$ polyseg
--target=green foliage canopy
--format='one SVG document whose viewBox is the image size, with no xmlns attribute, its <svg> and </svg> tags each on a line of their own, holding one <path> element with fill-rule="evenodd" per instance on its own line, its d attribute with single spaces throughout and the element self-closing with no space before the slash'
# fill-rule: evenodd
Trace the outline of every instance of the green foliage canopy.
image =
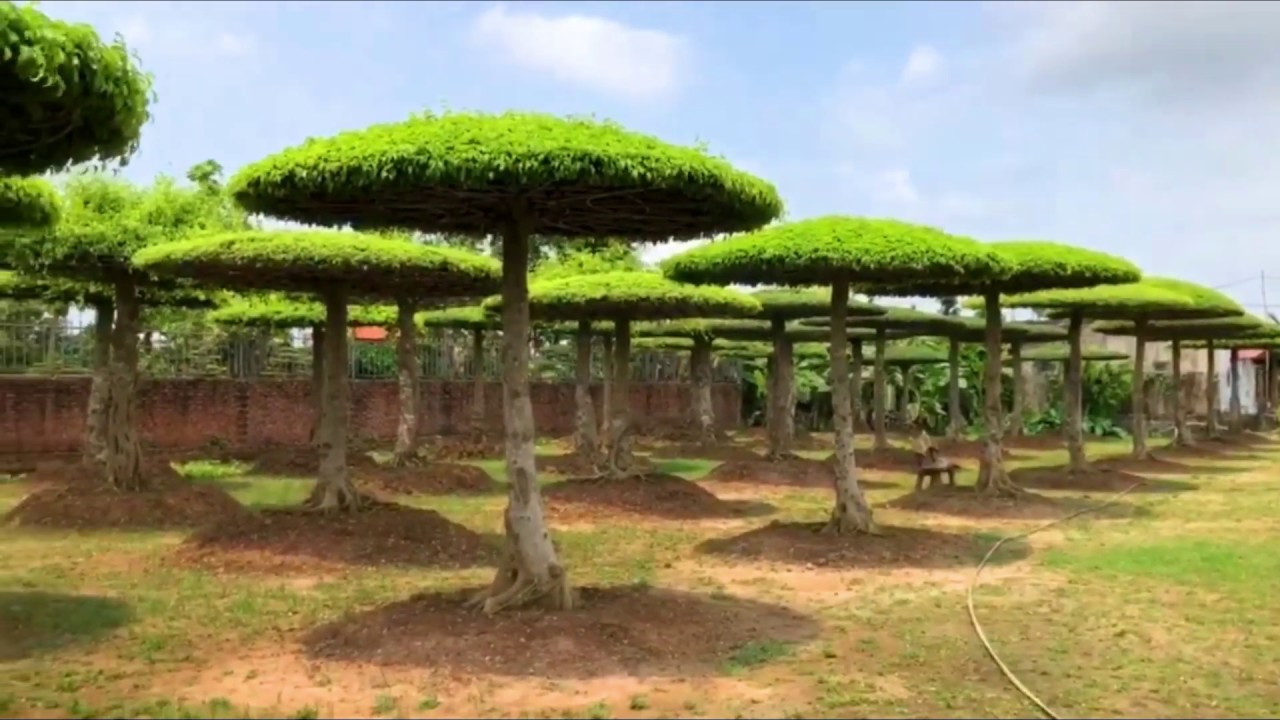
<svg viewBox="0 0 1280 720">
<path fill-rule="evenodd" d="M 261 295 L 236 299 L 211 311 L 206 318 L 213 323 L 229 327 L 244 328 L 292 329 L 322 327 L 325 323 L 326 312 L 323 305 L 317 302 L 277 295 Z M 398 313 L 396 306 L 380 305 L 353 305 L 349 307 L 348 324 L 352 326 L 368 326 L 395 327 Z"/>
<path fill-rule="evenodd" d="M 883 315 L 851 318 L 849 322 L 850 327 L 882 329 L 892 331 L 899 337 L 914 336 L 947 336 L 951 333 L 962 331 L 966 327 L 961 318 L 920 311 L 908 308 L 888 307 Z M 826 328 L 830 326 L 830 318 L 807 318 L 799 321 L 801 325 Z"/>
<path fill-rule="evenodd" d="M 481 305 L 473 305 L 420 312 L 416 317 L 423 326 L 430 327 L 475 330 L 496 330 L 501 328 L 501 318 L 491 313 L 486 312 Z"/>
<path fill-rule="evenodd" d="M 1086 319 L 1109 320 L 1174 320 L 1221 317 L 1243 314 L 1243 309 L 1228 297 L 1197 285 L 1170 278 L 1145 277 L 1137 282 L 1068 290 L 1047 290 L 1002 296 L 1001 303 L 1003 307 L 1028 308 L 1046 312 L 1052 317 L 1063 317 L 1078 310 Z"/>
<path fill-rule="evenodd" d="M 612 272 L 590 275 L 569 277 L 530 284 L 529 293 L 531 318 L 542 321 L 593 320 L 646 320 L 689 317 L 749 317 L 760 313 L 760 304 L 748 295 L 724 288 L 693 286 L 675 282 L 653 272 Z M 500 312 L 503 298 L 494 295 L 482 303 L 488 312 Z"/>
<path fill-rule="evenodd" d="M 60 200 L 52 185 L 43 179 L 35 178 L 0 177 L 0 230 L 9 229 L 45 229 L 56 225 L 60 215 Z"/>
<path fill-rule="evenodd" d="M 985 245 L 972 240 L 951 236 L 932 228 L 899 221 L 840 216 L 827 216 L 766 227 L 759 231 L 716 241 L 669 258 L 660 264 L 665 274 L 673 279 L 693 283 L 724 285 L 730 284 L 799 286 L 830 285 L 843 277 L 856 285 L 871 284 L 886 289 L 876 294 L 917 295 L 914 285 L 952 277 L 1001 278 L 1008 270 L 1008 263 Z"/>
<path fill-rule="evenodd" d="M 299 292 L 321 292 L 333 287 L 343 287 L 355 297 L 395 298 L 472 297 L 496 291 L 500 285 L 500 267 L 496 260 L 458 249 L 424 245 L 398 238 L 367 234 L 325 230 L 281 231 L 254 230 L 206 235 L 147 247 L 133 256 L 136 266 L 157 274 L 191 279 L 201 284 L 245 290 L 275 290 Z"/>
<path fill-rule="evenodd" d="M 90 26 L 53 20 L 31 6 L 4 1 L 0 5 L 0 175 L 31 175 L 60 170 L 72 164 L 128 158 L 137 148 L 142 126 L 147 122 L 152 80 L 138 69 L 122 41 L 104 44 Z"/>
<path fill-rule="evenodd" d="M 1065 343 L 1048 343 L 1034 346 L 1023 351 L 1021 358 L 1024 362 L 1067 362 L 1069 358 L 1070 346 Z M 1083 347 L 1081 351 L 1083 360 L 1087 362 L 1092 361 L 1114 361 L 1127 360 L 1130 356 L 1126 353 L 1099 347 Z M 1005 364 L 1012 363 L 1012 358 L 1006 357 Z"/>
<path fill-rule="evenodd" d="M 1033 343 L 1067 339 L 1067 329 L 1057 325 L 1046 323 L 1030 323 L 1012 322 L 1002 324 L 1001 333 L 1002 342 L 1007 343 L 1012 342 Z M 955 325 L 944 335 L 962 342 L 979 343 L 985 342 L 985 318 L 955 316 L 950 319 L 955 320 Z"/>
<path fill-rule="evenodd" d="M 1197 320 L 1169 321 L 1156 321 L 1147 323 L 1143 331 L 1143 337 L 1148 341 L 1199 340 L 1240 337 L 1263 335 L 1270 324 L 1250 315 L 1243 315 Z M 1134 336 L 1137 331 L 1137 323 L 1122 321 L 1105 321 L 1092 324 L 1092 329 L 1105 335 Z"/>
<path fill-rule="evenodd" d="M 110 286 L 70 281 L 63 279 L 32 276 L 17 272 L 0 270 L 0 298 L 18 301 L 34 301 L 55 304 L 98 305 L 113 302 L 114 292 Z M 190 290 L 145 287 L 140 290 L 139 296 L 142 303 L 148 306 L 162 306 L 187 309 L 201 309 L 215 307 L 220 299 L 216 295 Z"/>
<path fill-rule="evenodd" d="M 791 320 L 819 316 L 829 316 L 831 312 L 831 291 L 826 288 L 772 288 L 753 291 L 750 295 L 762 304 L 763 310 L 760 316 L 771 319 Z M 871 317 L 885 314 L 886 309 L 861 300 L 850 298 L 847 305 L 847 317 Z"/>
<path fill-rule="evenodd" d="M 747 341 L 769 341 L 772 337 L 772 327 L 770 321 L 751 319 L 686 319 L 640 323 L 634 326 L 631 332 L 638 337 L 671 337 L 704 338 Z M 786 326 L 786 336 L 793 341 L 824 341 L 829 339 L 830 333 L 828 329 L 803 326 L 797 323 L 791 323 Z M 872 339 L 875 334 L 864 329 L 851 329 L 848 337 L 862 339 Z"/>
<path fill-rule="evenodd" d="M 889 343 L 885 349 L 885 365 L 904 367 L 925 364 L 941 364 L 949 362 L 949 354 L 947 350 L 932 344 L 910 343 Z"/>
<path fill-rule="evenodd" d="M 566 238 L 622 236 L 634 240 L 664 241 L 755 229 L 776 219 L 784 208 L 775 187 L 699 149 L 674 146 L 647 135 L 627 131 L 615 123 L 523 112 L 494 113 L 425 113 L 397 123 L 382 124 L 321 139 L 312 139 L 243 168 L 229 183 L 234 196 L 247 210 L 287 219 L 330 226 L 399 227 L 422 231 L 473 235 L 499 232 L 517 214 L 531 235 Z"/>
</svg>

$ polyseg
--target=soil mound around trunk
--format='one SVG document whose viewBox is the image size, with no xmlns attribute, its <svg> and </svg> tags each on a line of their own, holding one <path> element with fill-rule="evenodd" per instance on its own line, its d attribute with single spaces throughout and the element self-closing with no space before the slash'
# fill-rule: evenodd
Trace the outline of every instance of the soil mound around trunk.
<svg viewBox="0 0 1280 720">
<path fill-rule="evenodd" d="M 235 523 L 253 515 L 221 487 L 187 482 L 167 466 L 156 466 L 148 471 L 154 486 L 144 491 L 121 491 L 108 486 L 95 469 L 69 465 L 57 470 L 34 474 L 35 489 L 3 516 L 6 523 L 27 527 L 86 530 L 109 529 L 165 529 L 188 528 Z"/>
<path fill-rule="evenodd" d="M 366 462 L 353 463 L 351 473 L 356 483 L 379 493 L 387 495 L 431 495 L 476 494 L 499 492 L 501 488 L 484 469 L 469 464 L 429 462 L 399 467 L 379 464 L 370 459 Z"/>
<path fill-rule="evenodd" d="M 652 451 L 650 456 L 654 458 L 679 459 L 689 458 L 728 461 L 749 461 L 760 460 L 762 456 L 750 448 L 739 445 L 723 444 L 708 446 L 694 443 L 690 444 L 675 444 L 655 447 Z"/>
<path fill-rule="evenodd" d="M 716 467 L 703 478 L 702 482 L 718 482 L 790 487 L 832 489 L 835 477 L 833 463 L 800 458 L 772 461 L 758 458 L 745 462 L 726 462 Z M 892 483 L 858 477 L 859 485 L 865 489 L 893 487 Z"/>
<path fill-rule="evenodd" d="M 595 521 L 599 519 L 598 509 L 608 509 L 638 515 L 671 519 L 735 518 L 765 515 L 774 511 L 774 507 L 765 503 L 722 499 L 696 483 L 678 476 L 659 473 L 652 473 L 619 478 L 592 478 L 572 479 L 546 486 L 543 491 L 552 517 L 561 520 Z"/>
<path fill-rule="evenodd" d="M 327 513 L 301 509 L 273 509 L 251 514 L 235 522 L 212 525 L 188 538 L 178 550 L 178 558 L 185 563 L 228 570 L 273 572 L 343 566 L 373 567 L 395 565 L 451 569 L 495 565 L 499 543 L 429 510 L 376 501 L 361 511 Z"/>
<path fill-rule="evenodd" d="M 347 616 L 312 630 L 303 640 L 308 656 L 316 659 L 359 662 L 384 666 L 426 668 L 467 675 L 488 674 L 525 677 L 584 678 L 618 675 L 679 677 L 718 669 L 738 650 L 752 643 L 803 643 L 818 637 L 820 624 L 786 607 L 731 597 L 711 596 L 648 587 L 628 586 L 608 588 L 582 588 L 577 591 L 577 607 L 565 612 L 515 608 L 490 616 L 464 606 L 475 590 L 445 594 L 421 594 L 387 606 Z"/>
<path fill-rule="evenodd" d="M 441 462 L 486 459 L 499 459 L 504 457 L 504 440 L 500 437 L 471 433 L 460 435 L 434 436 L 424 444 L 426 456 L 434 461 Z"/>
<path fill-rule="evenodd" d="M 880 526 L 877 534 L 836 535 L 820 533 L 826 523 L 787 523 L 777 521 L 737 536 L 708 540 L 699 546 L 699 552 L 770 562 L 837 568 L 945 568 L 975 566 L 991 545 L 991 540 L 976 535 L 937 531 L 925 528 Z M 1030 551 L 1026 543 L 1006 543 L 1007 552 L 1000 553 L 1000 562 L 1009 562 L 1027 557 Z"/>
<path fill-rule="evenodd" d="M 1010 479 L 1017 485 L 1024 488 L 1069 491 L 1112 493 L 1124 491 L 1137 484 L 1132 493 L 1160 493 L 1179 492 L 1197 489 L 1195 484 L 1183 481 L 1142 477 L 1131 473 L 1103 468 L 1093 468 L 1081 473 L 1071 473 L 1066 466 L 1016 468 L 1009 471 Z"/>
<path fill-rule="evenodd" d="M 1107 496 L 1078 498 L 1052 497 L 1026 491 L 1021 491 L 1016 498 L 990 497 L 980 494 L 971 486 L 957 486 L 935 485 L 921 491 L 915 491 L 882 504 L 882 507 L 979 519 L 1046 520 L 1059 518 L 1080 510 L 1098 505 L 1109 500 Z M 1151 510 L 1120 501 L 1093 513 L 1090 517 L 1099 518 L 1124 519 L 1149 515 Z"/>
</svg>

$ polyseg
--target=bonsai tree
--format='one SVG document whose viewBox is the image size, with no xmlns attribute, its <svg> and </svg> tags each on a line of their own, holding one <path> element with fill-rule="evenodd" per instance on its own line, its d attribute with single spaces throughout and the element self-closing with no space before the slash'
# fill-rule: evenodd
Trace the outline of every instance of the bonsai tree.
<svg viewBox="0 0 1280 720">
<path fill-rule="evenodd" d="M 244 223 L 239 213 L 229 212 L 223 195 L 181 186 L 162 176 L 149 188 L 135 187 L 121 180 L 95 175 L 73 177 L 65 186 L 61 222 L 49 231 L 15 236 L 11 243 L 11 259 L 22 272 L 38 277 L 59 278 L 111 288 L 111 303 L 106 305 L 104 297 L 96 297 L 96 312 L 103 322 L 114 312 L 105 408 L 108 439 L 105 455 L 106 482 L 121 490 L 144 490 L 151 485 L 143 473 L 142 456 L 135 423 L 139 320 L 149 292 L 181 289 L 183 284 L 160 280 L 132 266 L 131 254 L 142 247 L 179 238 L 198 230 L 231 229 Z"/>
<path fill-rule="evenodd" d="M 546 524 L 535 470 L 533 412 L 529 398 L 528 275 L 531 238 L 559 239 L 624 237 L 634 242 L 667 242 L 756 229 L 778 218 L 784 207 L 774 187 L 701 150 L 673 146 L 609 123 L 525 113 L 459 114 L 423 114 L 402 122 L 311 140 L 243 168 L 231 184 L 236 198 L 251 211 L 299 222 L 335 226 L 388 227 L 471 236 L 497 235 L 501 242 L 503 289 L 503 402 L 506 430 L 506 472 L 510 490 L 505 522 L 508 550 L 489 590 L 475 599 L 490 612 L 544 598 L 559 608 L 573 605 L 567 574 L 559 560 Z"/>
<path fill-rule="evenodd" d="M 0 100 L 0 176 L 31 175 L 61 170 L 71 165 L 95 161 L 126 160 L 137 149 L 141 128 L 149 118 L 148 105 L 151 98 L 151 78 L 137 68 L 126 46 L 120 41 L 105 45 L 88 25 L 67 23 L 51 19 L 32 6 L 3 1 L 0 5 L 0 59 L 0 87 L 5 88 Z"/>
<path fill-rule="evenodd" d="M 314 413 L 309 441 L 315 444 L 324 410 L 325 346 L 325 307 L 321 303 L 277 294 L 259 294 L 239 297 L 223 304 L 208 314 L 209 321 L 222 326 L 239 329 L 262 329 L 275 331 L 299 329 L 310 330 L 312 359 L 311 368 L 312 400 Z M 355 305 L 348 309 L 348 325 L 353 326 L 395 326 L 397 309 L 391 306 L 369 306 Z M 397 452 L 401 451 L 401 437 L 397 433 Z"/>
<path fill-rule="evenodd" d="M 534 283 L 530 286 L 529 299 L 531 316 L 538 321 L 611 321 L 615 327 L 612 391 L 617 400 L 613 403 L 608 445 L 606 474 L 613 478 L 628 474 L 633 461 L 631 450 L 632 431 L 629 383 L 631 370 L 630 351 L 632 322 L 663 318 L 733 316 L 750 316 L 760 311 L 760 304 L 748 296 L 727 289 L 690 286 L 671 281 L 654 272 L 622 272 L 574 276 Z M 489 312 L 502 312 L 504 297 L 491 297 L 483 303 Z"/>
<path fill-rule="evenodd" d="M 1107 285 L 1084 289 L 1051 291 L 1047 290 L 1014 295 L 1005 299 L 1009 307 L 1023 307 L 1047 312 L 1050 317 L 1068 320 L 1068 342 L 1074 353 L 1081 348 L 1081 334 L 1085 320 L 1124 321 L 1140 323 L 1144 328 L 1151 322 L 1184 319 L 1223 317 L 1243 314 L 1242 309 L 1232 301 L 1223 302 L 1203 295 L 1190 295 L 1187 283 L 1169 278 L 1149 277 L 1135 283 Z M 1065 385 L 1065 433 L 1069 454 L 1069 472 L 1082 473 L 1088 470 L 1083 434 L 1082 391 L 1082 360 L 1072 357 L 1067 364 Z M 1145 417 L 1135 412 L 1135 424 L 1141 424 L 1134 432 L 1134 457 L 1146 458 Z M 1135 352 L 1135 367 L 1145 368 L 1145 349 Z M 1134 378 L 1134 395 L 1139 394 L 1141 381 Z M 1179 437 L 1187 437 L 1180 430 Z M 1136 347 L 1144 348 L 1140 341 Z"/>
<path fill-rule="evenodd" d="M 825 285 L 831 288 L 830 354 L 836 459 L 835 504 L 825 530 L 835 534 L 872 532 L 875 528 L 870 507 L 858 483 L 853 451 L 853 429 L 849 383 L 840 380 L 849 376 L 847 307 L 851 283 L 894 282 L 903 286 L 935 279 L 959 276 L 998 278 L 1007 273 L 1007 262 L 979 242 L 953 237 L 931 228 L 896 221 L 834 216 L 829 216 L 773 226 L 756 232 L 713 242 L 669 258 L 662 265 L 665 273 L 673 279 L 703 284 L 790 285 Z"/>
<path fill-rule="evenodd" d="M 469 251 L 424 245 L 397 238 L 332 231 L 268 231 L 257 230 L 199 236 L 145 248 L 136 254 L 133 262 L 143 270 L 167 276 L 185 278 L 210 286 L 252 291 L 308 292 L 319 295 L 325 309 L 324 358 L 324 409 L 321 414 L 319 438 L 319 481 L 309 503 L 320 510 L 356 510 L 363 503 L 350 482 L 347 460 L 349 407 L 347 327 L 349 323 L 348 304 L 354 299 L 377 297 L 413 298 L 474 296 L 495 289 L 500 279 L 495 261 Z"/>
<path fill-rule="evenodd" d="M 1250 315 L 1238 315 L 1203 320 L 1136 322 L 1111 321 L 1093 324 L 1094 330 L 1103 334 L 1133 336 L 1135 340 L 1134 373 L 1135 377 L 1132 400 L 1134 447 L 1133 455 L 1137 459 L 1144 459 L 1150 456 L 1146 441 L 1146 401 L 1144 365 L 1138 365 L 1140 361 L 1145 363 L 1145 343 L 1150 342 L 1171 342 L 1173 349 L 1173 380 L 1177 389 L 1174 394 L 1175 444 L 1185 446 L 1193 444 L 1186 422 L 1186 418 L 1181 396 L 1181 342 L 1188 340 L 1208 340 L 1223 339 L 1265 333 L 1266 325 L 1260 320 Z M 1232 352 L 1232 397 L 1230 405 L 1231 430 L 1236 433 L 1242 428 L 1238 390 L 1238 370 L 1233 366 L 1239 356 Z M 1209 433 L 1212 438 L 1217 434 L 1216 410 L 1217 390 L 1215 382 L 1214 352 L 1209 353 L 1210 363 L 1208 367 L 1210 412 Z M 1219 301 L 1234 304 L 1229 298 L 1222 296 Z"/>
<path fill-rule="evenodd" d="M 43 179 L 7 177 L 0 175 L 0 232 L 15 230 L 30 230 L 47 229 L 57 224 L 61 210 L 59 197 L 51 184 Z"/>
</svg>

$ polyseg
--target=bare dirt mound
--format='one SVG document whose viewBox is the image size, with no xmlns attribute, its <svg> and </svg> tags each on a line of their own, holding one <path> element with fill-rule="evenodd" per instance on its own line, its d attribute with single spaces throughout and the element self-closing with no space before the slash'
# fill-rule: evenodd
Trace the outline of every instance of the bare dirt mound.
<svg viewBox="0 0 1280 720">
<path fill-rule="evenodd" d="M 460 435 L 436 436 L 431 438 L 425 443 L 426 455 L 434 461 L 443 462 L 464 460 L 497 459 L 504 456 L 504 438 L 485 435 L 464 434 Z"/>
<path fill-rule="evenodd" d="M 675 444 L 655 447 L 651 453 L 651 457 L 658 458 L 688 458 L 727 461 L 748 461 L 759 460 L 763 456 L 747 447 L 730 444 L 719 444 L 711 446 L 703 446 L 696 443 L 690 444 Z"/>
<path fill-rule="evenodd" d="M 477 590 L 443 594 L 421 594 L 394 604 L 348 616 L 314 629 L 302 640 L 309 656 L 321 660 L 353 661 L 387 666 L 432 668 L 465 675 L 485 674 L 564 678 L 640 675 L 686 676 L 720 667 L 737 650 L 753 642 L 798 643 L 818 637 L 819 623 L 788 608 L 745 599 L 718 597 L 647 587 L 630 587 L 578 589 L 578 606 L 569 611 L 507 610 L 490 617 L 463 605 Z"/>
<path fill-rule="evenodd" d="M 596 475 L 600 469 L 581 454 L 571 452 L 566 454 L 541 456 L 535 457 L 536 469 L 540 472 L 568 477 L 588 477 Z"/>
<path fill-rule="evenodd" d="M 1196 489 L 1197 485 L 1185 481 L 1151 478 L 1146 478 L 1132 473 L 1104 468 L 1090 468 L 1087 472 L 1073 474 L 1064 466 L 1021 468 L 1009 471 L 1010 479 L 1022 488 L 1107 493 L 1124 491 L 1135 485 L 1134 493 L 1158 493 L 1179 492 Z"/>
<path fill-rule="evenodd" d="M 832 463 L 800 458 L 776 461 L 770 461 L 758 457 L 752 461 L 742 462 L 726 462 L 716 467 L 702 478 L 702 482 L 714 482 L 752 484 L 789 487 L 830 489 L 833 485 L 835 473 Z M 859 486 L 869 489 L 892 487 L 892 483 L 859 477 Z"/>
<path fill-rule="evenodd" d="M 24 498 L 3 517 L 6 523 L 27 527 L 91 530 L 100 529 L 162 529 L 199 527 L 211 524 L 233 523 L 253 515 L 220 486 L 190 483 L 180 477 L 168 466 L 151 466 L 148 472 L 154 480 L 154 488 L 138 492 L 122 492 L 107 486 L 94 470 L 77 466 L 81 475 L 73 475 L 69 465 L 56 475 L 50 473 L 36 479 L 36 489 Z"/>
<path fill-rule="evenodd" d="M 357 483 L 382 494 L 395 495 L 416 495 L 482 494 L 500 491 L 501 487 L 487 472 L 477 466 L 460 463 L 426 463 L 401 467 L 383 465 L 370 461 L 353 464 L 351 472 Z"/>
<path fill-rule="evenodd" d="M 543 491 L 552 517 L 561 520 L 594 521 L 599 519 L 599 508 L 639 515 L 672 519 L 733 518 L 761 515 L 773 512 L 773 506 L 764 503 L 721 499 L 697 483 L 675 475 L 651 473 L 621 478 L 589 478 L 568 480 L 547 486 Z"/>
<path fill-rule="evenodd" d="M 883 507 L 972 518 L 1020 520 L 1047 520 L 1063 517 L 1074 512 L 1107 501 L 1106 497 L 1084 498 L 1049 497 L 1028 491 L 1021 492 L 1016 499 L 981 496 L 972 486 L 955 486 L 937 485 L 899 497 L 882 504 Z M 1119 501 L 1090 515 L 1096 518 L 1128 518 L 1150 514 L 1148 509 Z"/>
<path fill-rule="evenodd" d="M 992 542 L 977 535 L 937 531 L 924 528 L 880 526 L 876 535 L 832 535 L 820 533 L 825 523 L 785 523 L 776 521 L 767 525 L 733 537 L 708 540 L 699 546 L 701 552 L 772 562 L 839 568 L 941 568 L 974 566 L 990 546 Z M 1001 562 L 1007 562 L 1025 557 L 1031 552 L 1026 544 L 1006 543 L 1006 547 L 1013 545 L 1012 551 L 1000 554 Z"/>
<path fill-rule="evenodd" d="M 183 562 L 222 569 L 270 572 L 331 566 L 372 566 L 401 565 L 438 568 L 460 568 L 492 565 L 497 555 L 497 543 L 433 511 L 377 501 L 360 512 L 325 513 L 300 509 L 272 509 L 240 518 L 235 522 L 210 526 L 188 538 L 177 552 Z"/>
</svg>

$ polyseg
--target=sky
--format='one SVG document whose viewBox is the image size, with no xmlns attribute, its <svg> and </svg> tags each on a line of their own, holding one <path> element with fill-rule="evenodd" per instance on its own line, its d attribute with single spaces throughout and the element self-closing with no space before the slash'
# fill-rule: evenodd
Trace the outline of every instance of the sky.
<svg viewBox="0 0 1280 720">
<path fill-rule="evenodd" d="M 1221 288 L 1258 313 L 1267 296 L 1280 305 L 1280 165 L 1266 148 L 1280 133 L 1280 3 L 1260 2 L 687 2 L 102 2 L 41 2 L 44 12 L 123 36 L 155 78 L 158 98 L 139 153 L 123 172 L 143 182 L 162 172 L 180 176 L 194 163 L 213 157 L 231 171 L 307 138 L 404 118 L 420 110 L 530 110 L 608 118 L 676 144 L 701 142 L 739 167 L 774 182 L 786 202 L 789 220 L 833 213 L 900 218 L 984 240 L 1051 240 L 1125 256 L 1153 275 L 1169 275 Z M 676 243 L 644 250 L 652 261 L 688 246 Z"/>
</svg>

